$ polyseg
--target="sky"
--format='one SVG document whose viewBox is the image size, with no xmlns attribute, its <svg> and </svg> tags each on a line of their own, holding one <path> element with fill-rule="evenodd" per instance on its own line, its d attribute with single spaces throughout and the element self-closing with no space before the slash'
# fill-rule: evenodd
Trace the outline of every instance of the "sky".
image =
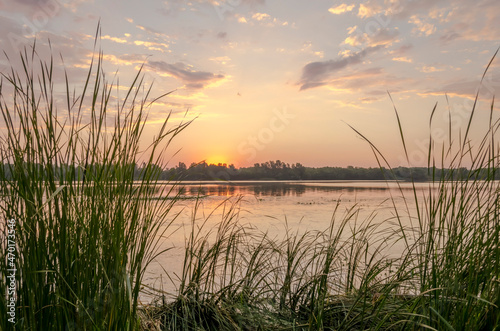
<svg viewBox="0 0 500 331">
<path fill-rule="evenodd" d="M 276 160 L 308 166 L 376 166 L 377 162 L 368 143 L 361 136 L 368 138 L 384 155 L 391 166 L 426 165 L 429 136 L 438 144 L 448 144 L 447 128 L 451 126 L 456 136 L 463 134 L 478 88 L 481 94 L 470 137 L 478 141 L 488 128 L 492 98 L 500 88 L 500 61 L 493 62 L 481 85 L 481 76 L 500 44 L 500 7 L 497 0 L 385 0 L 351 1 L 246 0 L 140 1 L 112 0 L 97 1 L 69 0 L 0 0 L 0 46 L 11 61 L 0 55 L 0 69 L 4 72 L 11 66 L 19 66 L 16 56 L 19 50 L 37 40 L 37 47 L 62 56 L 72 85 L 82 84 L 92 57 L 97 26 L 101 25 L 98 47 L 104 53 L 104 69 L 112 79 L 117 71 L 120 86 L 130 84 L 142 65 L 146 84 L 153 84 L 152 95 L 157 96 L 174 91 L 152 105 L 146 126 L 144 142 L 150 141 L 171 111 L 170 125 L 195 119 L 177 138 L 170 148 L 170 165 L 185 162 L 233 163 L 237 166 L 250 166 L 255 163 Z M 402 145 L 394 106 L 398 111 L 408 151 L 406 158 Z M 429 127 L 429 118 L 436 102 L 437 106 L 433 124 Z M 494 105 L 494 118 L 498 118 L 499 107 Z"/>
</svg>

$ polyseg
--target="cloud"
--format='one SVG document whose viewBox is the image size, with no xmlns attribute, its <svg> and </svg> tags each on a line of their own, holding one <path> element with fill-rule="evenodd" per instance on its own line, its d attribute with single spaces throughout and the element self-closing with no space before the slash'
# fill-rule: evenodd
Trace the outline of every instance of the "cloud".
<svg viewBox="0 0 500 331">
<path fill-rule="evenodd" d="M 361 63 L 365 57 L 381 48 L 381 46 L 377 46 L 375 47 L 369 47 L 358 52 L 340 59 L 320 62 L 313 62 L 309 63 L 303 67 L 300 82 L 299 80 L 300 90 L 304 90 L 325 85 L 328 84 L 328 79 L 337 72 L 349 66 Z"/>
<path fill-rule="evenodd" d="M 434 17 L 438 17 L 443 14 L 435 8 L 441 3 L 450 0 L 373 0 L 369 0 L 359 5 L 358 17 L 363 18 L 368 18 L 380 15 L 384 15 L 388 17 L 404 20 L 418 13 L 432 14 Z M 462 0 L 467 1 L 469 0 Z"/>
<path fill-rule="evenodd" d="M 136 64 L 140 64 L 145 62 L 145 55 L 127 54 L 117 56 L 112 54 L 103 54 L 103 59 L 117 65 L 124 65 L 128 66 Z"/>
<path fill-rule="evenodd" d="M 196 89 L 200 89 L 205 87 L 208 85 L 213 84 L 225 78 L 225 76 L 221 74 L 215 74 L 210 72 L 200 71 L 193 70 L 192 67 L 180 62 L 172 64 L 167 63 L 163 61 L 148 61 L 148 68 L 152 69 L 161 75 L 173 77 L 180 80 L 184 83 L 187 88 Z"/>
<path fill-rule="evenodd" d="M 490 102 L 493 96 L 497 95 L 500 90 L 500 70 L 491 67 L 481 83 L 480 76 L 475 79 L 469 77 L 458 80 L 457 79 L 449 80 L 434 87 L 429 87 L 423 92 L 419 93 L 419 95 L 435 95 L 442 96 L 446 93 L 447 95 L 452 96 L 471 99 L 472 101 L 475 97 L 477 92 L 480 91 L 479 98 L 480 100 Z"/>
<path fill-rule="evenodd" d="M 4 11 L 24 13 L 29 21 L 38 21 L 42 19 L 46 20 L 54 17 L 59 15 L 64 8 L 64 4 L 57 0 L 3 0 L 0 4 L 0 10 Z"/>
<path fill-rule="evenodd" d="M 182 0 L 170 0 L 172 1 L 167 1 L 163 2 L 163 6 L 160 10 L 160 11 L 163 15 L 170 16 L 176 16 L 180 13 L 184 12 L 186 10 L 185 3 L 184 4 Z M 206 2 L 209 3 L 209 1 L 195 1 L 198 3 L 202 3 Z"/>
<path fill-rule="evenodd" d="M 404 44 L 391 51 L 390 52 L 391 55 L 398 56 L 402 56 L 406 54 L 412 49 L 413 49 L 413 45 L 411 44 Z"/>
<path fill-rule="evenodd" d="M 166 34 L 156 29 L 154 29 L 150 27 L 140 25 L 136 25 L 136 28 L 154 35 L 164 37 L 169 37 Z"/>
<path fill-rule="evenodd" d="M 189 1 L 181 0 L 171 0 L 169 1 L 164 1 L 164 7 L 161 11 L 163 14 L 171 16 L 177 16 L 181 13 L 188 11 L 196 11 L 202 13 L 213 12 L 214 10 L 219 17 L 221 19 L 233 17 L 235 12 L 240 12 L 242 7 L 249 7 L 250 11 L 245 8 L 244 12 L 256 12 L 256 7 L 258 7 L 265 4 L 265 0 L 193 0 Z"/>
<path fill-rule="evenodd" d="M 498 22 L 500 18 L 500 8 L 495 0 L 478 0 L 474 6 L 468 6 L 458 3 L 454 3 L 444 21 L 450 24 L 443 29 L 439 40 L 444 44 L 460 40 L 481 41 L 500 41 L 500 26 Z"/>
<path fill-rule="evenodd" d="M 424 66 L 418 69 L 420 70 L 420 71 L 425 73 L 429 73 L 436 72 L 444 71 L 446 69 L 441 68 L 437 68 L 433 66 Z"/>
<path fill-rule="evenodd" d="M 72 33 L 68 35 L 51 33 L 47 31 L 38 31 L 34 36 L 27 34 L 21 23 L 15 20 L 0 15 L 0 30 L 2 33 L 0 36 L 0 49 L 7 54 L 10 60 L 17 63 L 19 61 L 19 52 L 32 47 L 36 36 L 37 53 L 42 57 L 46 56 L 48 58 L 56 54 L 62 54 L 66 63 L 71 64 L 82 64 L 86 61 L 85 56 L 92 53 L 84 47 L 82 43 L 87 37 L 76 33 Z M 51 44 L 50 49 L 48 46 L 49 40 Z"/>
<path fill-rule="evenodd" d="M 399 35 L 399 31 L 397 30 L 392 30 L 385 28 L 381 28 L 375 33 L 371 35 L 368 35 L 367 41 L 369 46 L 373 47 L 381 45 L 390 45 L 394 42 L 397 42 L 397 38 Z"/>
<path fill-rule="evenodd" d="M 354 26 L 347 28 L 348 33 L 349 35 L 355 32 L 357 28 L 356 24 L 355 26 Z"/>
<path fill-rule="evenodd" d="M 242 0 L 242 3 L 244 3 L 248 5 L 263 5 L 265 4 L 265 0 Z"/>
<path fill-rule="evenodd" d="M 359 32 L 357 28 L 353 27 L 348 29 L 349 35 L 343 42 L 344 45 L 348 45 L 354 47 L 360 47 L 367 48 L 365 47 L 385 46 L 389 46 L 398 41 L 397 38 L 399 35 L 399 31 L 395 29 L 391 30 L 387 28 L 380 28 L 374 32 L 368 33 L 363 33 Z"/>
<path fill-rule="evenodd" d="M 270 15 L 265 13 L 256 13 L 251 17 L 254 19 L 258 21 L 260 21 L 265 20 L 270 18 Z"/>
<path fill-rule="evenodd" d="M 227 32 L 220 32 L 216 34 L 217 38 L 222 39 L 226 38 L 227 36 Z"/>
<path fill-rule="evenodd" d="M 20 36 L 24 36 L 24 32 L 22 27 L 17 21 L 5 16 L 0 16 L 0 29 L 2 32 L 0 35 L 0 40 L 8 40 L 9 34 L 15 34 Z"/>
<path fill-rule="evenodd" d="M 452 30 L 448 30 L 450 31 L 446 31 L 439 37 L 440 41 L 444 44 L 447 44 L 452 41 L 460 38 L 461 36 L 460 34 Z"/>
<path fill-rule="evenodd" d="M 393 25 L 395 20 L 400 20 L 414 25 L 413 32 L 421 36 L 429 36 L 440 32 L 439 40 L 444 44 L 461 40 L 480 41 L 500 41 L 500 26 L 498 22 L 500 15 L 500 8 L 497 0 L 476 0 L 472 7 L 469 0 L 373 0 L 368 0 L 359 5 L 358 16 L 364 19 L 374 17 L 380 18 L 380 22 L 388 22 Z"/>
<path fill-rule="evenodd" d="M 356 71 L 352 73 L 337 77 L 328 84 L 338 89 L 361 95 L 364 97 L 368 97 L 370 102 L 376 101 L 386 96 L 388 89 L 392 93 L 405 92 L 405 86 L 415 86 L 415 82 L 410 79 L 402 77 L 398 77 L 388 73 L 383 68 L 371 68 L 361 71 Z M 369 100 L 360 100 L 365 103 Z"/>
<path fill-rule="evenodd" d="M 319 57 L 322 58 L 324 57 L 324 51 L 314 49 L 313 44 L 311 41 L 306 41 L 300 50 L 300 52 L 302 52 L 314 55 Z M 279 48 L 281 49 L 277 49 L 281 52 L 285 52 L 285 49 L 283 48 Z M 286 51 L 286 52 L 290 53 L 290 50 Z"/>
<path fill-rule="evenodd" d="M 108 35 L 101 36 L 101 39 L 104 39 L 112 41 L 116 43 L 119 43 L 124 44 L 122 43 L 127 43 L 127 40 L 123 38 L 108 36 L 110 35 Z"/>
<path fill-rule="evenodd" d="M 16 5 L 11 4 L 11 0 L 4 4 L 0 1 L 0 10 L 4 11 L 4 13 L 0 14 L 0 31 L 3 31 L 0 35 L 0 41 L 2 41 L 2 52 L 6 52 L 9 54 L 16 54 L 23 49 L 32 45 L 34 38 L 41 39 L 43 40 L 43 36 L 52 16 L 45 12 L 38 13 L 35 9 L 37 8 L 30 8 L 35 10 L 35 20 L 24 11 L 22 16 L 8 14 L 8 12 L 16 12 Z M 25 7 L 23 5 L 17 4 L 17 6 Z M 55 16 L 56 12 L 49 14 Z M 54 35 L 55 39 L 58 35 Z"/>
<path fill-rule="evenodd" d="M 17 0 L 17 2 L 25 5 L 32 6 L 38 6 L 46 4 L 49 1 L 45 0 Z"/>
<path fill-rule="evenodd" d="M 352 11 L 353 10 L 355 6 L 354 4 L 350 5 L 345 4 L 341 4 L 341 5 L 334 7 L 329 8 L 329 10 L 328 10 L 330 13 L 338 15 L 341 14 Z"/>
<path fill-rule="evenodd" d="M 351 107 L 374 102 L 381 100 L 387 97 L 387 91 L 394 93 L 406 93 L 410 90 L 404 88 L 410 86 L 414 86 L 418 83 L 412 79 L 403 77 L 399 77 L 389 73 L 384 69 L 380 67 L 374 67 L 362 70 L 353 70 L 345 74 L 337 76 L 329 81 L 326 88 L 332 92 L 342 94 L 341 102 Z M 350 99 L 352 101 L 345 101 Z"/>
<path fill-rule="evenodd" d="M 54 63 L 52 75 L 55 83 L 64 82 L 66 78 L 65 73 L 66 71 L 69 85 L 74 86 L 73 84 L 79 84 L 86 79 L 88 73 L 89 63 L 93 52 L 84 47 L 83 43 L 85 36 L 74 33 L 68 36 L 60 33 L 54 34 L 47 31 L 42 31 L 37 33 L 36 51 L 37 57 L 43 61 L 49 61 L 53 59 Z M 0 37 L 0 49 L 6 53 L 9 59 L 7 62 L 4 54 L 0 55 L 0 70 L 5 73 L 9 72 L 11 67 L 14 71 L 23 72 L 23 64 L 19 53 L 25 46 L 29 51 L 33 45 L 34 38 L 27 38 L 23 36 L 23 31 L 21 27 L 22 23 L 3 17 L 0 20 L 0 29 L 3 33 Z M 64 97 L 57 88 L 54 94 L 56 104 L 63 103 Z M 38 60 L 36 58 L 33 67 L 35 76 L 41 72 L 36 64 Z M 14 42 L 12 45 L 10 39 Z M 51 44 L 49 48 L 49 40 Z"/>
<path fill-rule="evenodd" d="M 393 57 L 392 59 L 393 61 L 404 62 L 411 63 L 414 61 L 410 58 L 406 57 Z"/>
<path fill-rule="evenodd" d="M 375 16 L 376 14 L 380 13 L 381 10 L 379 6 L 373 3 L 369 2 L 364 4 L 360 4 L 358 12 L 358 17 L 362 18 L 366 18 Z"/>
<path fill-rule="evenodd" d="M 428 22 L 426 22 L 422 20 L 415 15 L 411 16 L 409 22 L 417 26 L 411 31 L 415 33 L 418 32 L 420 36 L 421 35 L 428 36 L 432 34 L 436 31 L 436 27 L 432 24 Z"/>
<path fill-rule="evenodd" d="M 363 103 L 371 103 L 379 100 L 379 98 L 373 97 L 365 97 L 358 99 Z"/>
<path fill-rule="evenodd" d="M 149 50 L 153 50 L 161 52 L 170 52 L 170 50 L 168 50 L 169 46 L 169 44 L 158 42 L 145 41 L 139 40 L 135 40 L 133 43 L 137 46 L 142 46 L 148 49 Z"/>
<path fill-rule="evenodd" d="M 390 15 L 398 19 L 404 20 L 418 13 L 421 13 L 427 16 L 432 16 L 434 17 L 439 16 L 436 7 L 440 5 L 440 3 L 449 2 L 449 0 L 417 0 L 419 1 L 411 0 L 396 0 L 391 2 L 385 12 L 386 15 Z M 468 3 L 467 5 L 469 8 L 470 6 Z"/>
<path fill-rule="evenodd" d="M 220 57 L 215 57 L 208 59 L 210 60 L 224 65 L 231 61 L 231 58 L 227 56 L 218 56 Z"/>
<path fill-rule="evenodd" d="M 251 16 L 247 17 L 243 16 L 239 14 L 234 14 L 233 18 L 234 16 L 239 23 L 247 23 L 251 25 L 255 25 L 255 24 L 267 27 L 283 26 L 287 26 L 289 25 L 288 21 L 284 21 L 280 19 L 271 17 L 270 14 L 257 12 Z"/>
</svg>

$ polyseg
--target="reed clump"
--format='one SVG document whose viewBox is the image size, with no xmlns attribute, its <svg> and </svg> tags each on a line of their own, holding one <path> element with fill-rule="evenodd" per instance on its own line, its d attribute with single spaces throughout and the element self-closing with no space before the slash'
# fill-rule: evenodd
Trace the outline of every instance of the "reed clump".
<svg viewBox="0 0 500 331">
<path fill-rule="evenodd" d="M 0 292 L 6 293 L 7 248 L 6 219 L 15 219 L 16 269 L 16 298 L 15 327 L 19 330 L 135 330 L 139 328 L 138 307 L 142 280 L 146 266 L 159 253 L 158 238 L 172 219 L 169 212 L 176 199 L 153 199 L 157 192 L 167 188 L 158 184 L 158 165 L 165 161 L 162 155 L 170 140 L 189 124 L 171 125 L 167 118 L 155 137 L 148 146 L 140 145 L 147 117 L 147 110 L 151 103 L 150 90 L 144 88 L 141 69 L 121 99 L 118 92 L 121 87 L 112 81 L 108 81 L 103 69 L 103 54 L 98 53 L 93 57 L 84 84 L 74 90 L 70 87 L 68 78 L 53 58 L 47 60 L 39 56 L 35 46 L 19 54 L 23 70 L 2 73 L 0 85 L 0 111 L 2 122 L 0 155 L 2 160 L 0 171 L 1 213 Z M 7 321 L 6 295 L 2 295 L 0 301 L 0 329 L 9 330 L 14 324 Z M 61 78 L 66 82 L 61 92 Z M 140 180 L 135 179 L 138 171 Z"/>
</svg>

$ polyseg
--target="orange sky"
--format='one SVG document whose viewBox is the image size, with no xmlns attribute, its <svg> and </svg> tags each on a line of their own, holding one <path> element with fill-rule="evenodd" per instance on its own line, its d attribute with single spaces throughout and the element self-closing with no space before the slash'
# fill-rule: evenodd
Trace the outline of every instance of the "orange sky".
<svg viewBox="0 0 500 331">
<path fill-rule="evenodd" d="M 112 76 L 117 69 L 121 86 L 130 83 L 138 67 L 144 63 L 146 82 L 154 84 L 153 94 L 159 95 L 172 90 L 177 90 L 152 106 L 147 131 L 150 139 L 169 111 L 173 112 L 173 124 L 196 118 L 192 125 L 175 141 L 171 151 L 182 148 L 171 160 L 172 166 L 178 162 L 231 162 L 241 167 L 276 159 L 291 163 L 299 162 L 307 166 L 376 166 L 376 161 L 368 145 L 347 124 L 352 125 L 377 145 L 393 166 L 407 165 L 392 104 L 387 92 L 390 92 L 400 114 L 407 141 L 411 165 L 425 165 L 429 133 L 438 142 L 447 143 L 448 111 L 452 113 L 452 126 L 456 134 L 466 126 L 472 102 L 484 69 L 500 44 L 500 7 L 496 1 L 379 0 L 342 2 L 336 1 L 230 0 L 157 1 L 7 0 L 0 3 L 0 41 L 2 48 L 11 56 L 21 47 L 36 41 L 43 46 L 50 38 L 54 54 L 61 53 L 73 85 L 83 81 L 92 54 L 94 33 L 99 19 L 102 27 L 101 47 L 105 55 L 105 69 Z M 491 98 L 500 87 L 500 67 L 496 61 L 483 82 L 480 107 L 474 120 L 473 138 L 477 139 L 487 128 Z M 429 116 L 436 101 L 438 106 L 433 127 L 429 130 Z M 6 71 L 7 61 L 2 57 L 0 68 Z"/>
</svg>

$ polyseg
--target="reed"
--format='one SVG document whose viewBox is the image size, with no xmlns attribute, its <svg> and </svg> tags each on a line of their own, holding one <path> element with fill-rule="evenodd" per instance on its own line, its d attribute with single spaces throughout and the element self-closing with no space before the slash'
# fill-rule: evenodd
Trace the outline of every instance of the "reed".
<svg viewBox="0 0 500 331">
<path fill-rule="evenodd" d="M 169 116 L 145 152 L 140 144 L 147 118 L 147 111 L 154 99 L 150 97 L 151 90 L 144 88 L 144 78 L 140 69 L 122 99 L 118 95 L 119 86 L 104 75 L 102 52 L 96 52 L 81 90 L 71 89 L 66 74 L 64 90 L 57 89 L 61 82 L 56 79 L 60 65 L 52 58 L 47 60 L 39 57 L 35 45 L 20 54 L 23 70 L 2 73 L 0 88 L 0 112 L 3 120 L 0 153 L 3 165 L 0 170 L 1 220 L 16 219 L 16 257 L 17 277 L 16 328 L 22 330 L 136 330 L 139 326 L 138 312 L 141 284 L 146 266 L 160 253 L 158 239 L 173 218 L 169 212 L 176 199 L 153 199 L 155 194 L 174 195 L 158 183 L 158 165 L 164 165 L 164 151 L 171 139 L 182 131 L 189 123 L 170 125 Z M 6 264 L 6 227 L 2 220 L 1 237 L 0 270 L 10 269 Z M 0 300 L 0 329 L 8 331 L 12 324 L 7 321 L 6 296 L 2 295 Z M 5 271 L 1 273 L 0 292 L 6 293 Z M 141 172 L 139 181 L 134 181 L 134 173 Z M 146 165 L 139 169 L 136 165 L 142 162 Z"/>
</svg>

